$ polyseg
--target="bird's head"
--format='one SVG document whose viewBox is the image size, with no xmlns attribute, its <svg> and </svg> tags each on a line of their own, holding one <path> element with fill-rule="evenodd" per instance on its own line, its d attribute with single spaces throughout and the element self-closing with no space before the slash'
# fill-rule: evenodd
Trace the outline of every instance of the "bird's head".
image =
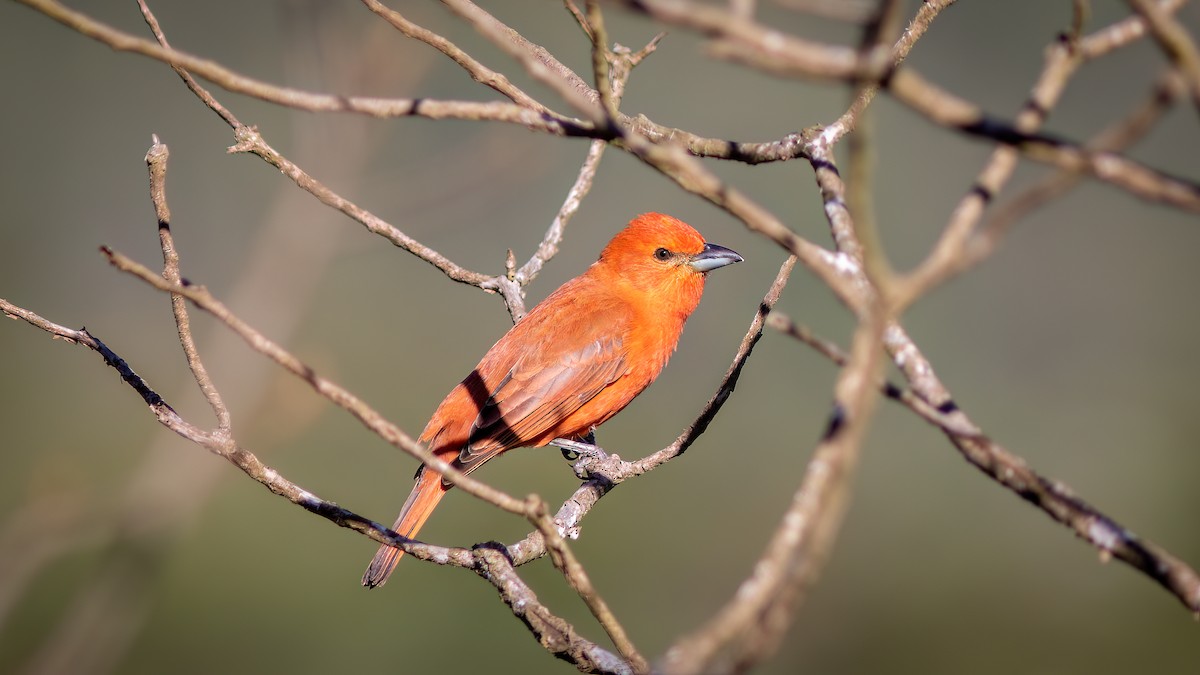
<svg viewBox="0 0 1200 675">
<path fill-rule="evenodd" d="M 625 229 L 616 235 L 602 251 L 597 266 L 633 291 L 643 293 L 659 302 L 672 302 L 685 315 L 689 314 L 699 302 L 707 273 L 717 268 L 743 261 L 742 257 L 730 249 L 709 243 L 692 227 L 674 217 L 657 213 L 647 213 L 634 218 Z"/>
</svg>

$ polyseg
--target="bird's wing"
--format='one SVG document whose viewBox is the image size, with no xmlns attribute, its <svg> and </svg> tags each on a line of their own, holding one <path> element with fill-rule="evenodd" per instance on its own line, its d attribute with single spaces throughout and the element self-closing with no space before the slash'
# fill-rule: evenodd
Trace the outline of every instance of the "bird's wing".
<svg viewBox="0 0 1200 675">
<path fill-rule="evenodd" d="M 627 372 L 627 367 L 621 330 L 593 331 L 580 345 L 578 340 L 558 348 L 554 339 L 522 355 L 490 394 L 471 427 L 469 439 L 455 463 L 462 470 L 468 473 L 498 453 L 521 445 L 549 431 Z"/>
</svg>

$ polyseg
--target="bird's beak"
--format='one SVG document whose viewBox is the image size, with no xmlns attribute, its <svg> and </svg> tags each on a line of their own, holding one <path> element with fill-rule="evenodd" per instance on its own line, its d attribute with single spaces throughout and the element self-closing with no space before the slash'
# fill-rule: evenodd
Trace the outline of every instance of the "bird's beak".
<svg viewBox="0 0 1200 675">
<path fill-rule="evenodd" d="M 690 265 L 694 270 L 703 273 L 731 264 L 743 261 L 743 257 L 730 249 L 714 244 L 706 243 L 702 251 L 691 258 Z"/>
</svg>

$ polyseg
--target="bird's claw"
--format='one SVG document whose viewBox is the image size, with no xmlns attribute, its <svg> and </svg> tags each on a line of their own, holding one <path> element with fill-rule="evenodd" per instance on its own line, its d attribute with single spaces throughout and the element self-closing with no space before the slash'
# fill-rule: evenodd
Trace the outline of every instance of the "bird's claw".
<svg viewBox="0 0 1200 675">
<path fill-rule="evenodd" d="M 609 459 L 610 455 L 595 443 L 594 435 L 589 434 L 581 440 L 558 438 L 551 443 L 560 448 L 565 459 L 571 463 L 576 476 L 583 480 L 590 479 L 590 469 L 596 465 Z"/>
<path fill-rule="evenodd" d="M 564 439 L 560 438 L 552 441 L 552 444 L 560 448 L 565 459 L 572 462 L 576 461 L 581 457 L 597 460 L 602 460 L 607 459 L 608 455 L 603 449 L 593 443 L 570 439 Z"/>
</svg>

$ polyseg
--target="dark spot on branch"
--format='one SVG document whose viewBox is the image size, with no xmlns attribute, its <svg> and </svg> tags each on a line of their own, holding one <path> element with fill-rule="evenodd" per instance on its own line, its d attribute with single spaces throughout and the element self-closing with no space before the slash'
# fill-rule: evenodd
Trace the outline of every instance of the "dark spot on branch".
<svg viewBox="0 0 1200 675">
<path fill-rule="evenodd" d="M 958 411 L 959 408 L 953 399 L 948 399 L 937 406 L 937 410 L 944 414 L 950 414 Z"/>
<path fill-rule="evenodd" d="M 879 84 L 880 88 L 885 89 L 889 88 L 894 76 L 898 69 L 895 65 L 889 65 L 881 74 L 879 78 Z"/>
<path fill-rule="evenodd" d="M 515 563 L 510 555 L 506 546 L 499 542 L 492 541 L 482 542 L 476 544 L 471 547 L 471 551 L 484 550 L 492 551 L 502 555 L 508 561 L 511 566 Z"/>
<path fill-rule="evenodd" d="M 827 170 L 832 172 L 840 177 L 840 173 L 837 167 L 829 161 L 822 158 L 815 158 L 811 160 L 811 164 L 815 170 Z"/>
<path fill-rule="evenodd" d="M 829 416 L 827 426 L 822 438 L 822 442 L 827 442 L 833 439 L 840 431 L 844 427 L 846 420 L 846 414 L 845 409 L 841 403 L 835 401 L 833 408 Z"/>
<path fill-rule="evenodd" d="M 1054 148 L 1071 147 L 1071 142 L 1045 134 L 1035 134 L 1025 133 L 1002 121 L 982 117 L 976 121 L 960 125 L 959 128 L 966 133 L 991 139 L 1006 145 L 1017 147 L 1029 144 L 1037 144 L 1049 146 Z M 1042 109 L 1036 102 L 1031 101 L 1026 104 L 1035 109 Z"/>
<path fill-rule="evenodd" d="M 751 164 L 755 163 L 760 154 L 749 151 L 737 142 L 730 140 L 723 141 L 726 148 L 726 156 L 729 160 L 746 162 Z"/>
<path fill-rule="evenodd" d="M 1043 118 L 1049 115 L 1050 111 L 1047 107 L 1035 99 L 1031 98 L 1025 102 L 1025 108 L 1036 112 L 1039 116 Z"/>
<path fill-rule="evenodd" d="M 1025 135 L 1018 132 L 1011 127 L 986 118 L 981 118 L 977 121 L 961 125 L 962 131 L 972 135 L 988 137 L 1008 145 L 1015 145 L 1024 139 Z"/>
<path fill-rule="evenodd" d="M 563 136 L 570 137 L 588 138 L 606 140 L 614 140 L 615 136 L 609 133 L 604 129 L 595 129 L 591 127 L 573 123 L 567 120 L 561 119 L 547 113 L 542 113 L 541 118 L 551 126 L 556 126 L 560 129 Z"/>
<path fill-rule="evenodd" d="M 986 204 L 990 203 L 994 197 L 993 193 L 989 188 L 977 182 L 971 186 L 970 192 L 978 197 Z"/>
</svg>

